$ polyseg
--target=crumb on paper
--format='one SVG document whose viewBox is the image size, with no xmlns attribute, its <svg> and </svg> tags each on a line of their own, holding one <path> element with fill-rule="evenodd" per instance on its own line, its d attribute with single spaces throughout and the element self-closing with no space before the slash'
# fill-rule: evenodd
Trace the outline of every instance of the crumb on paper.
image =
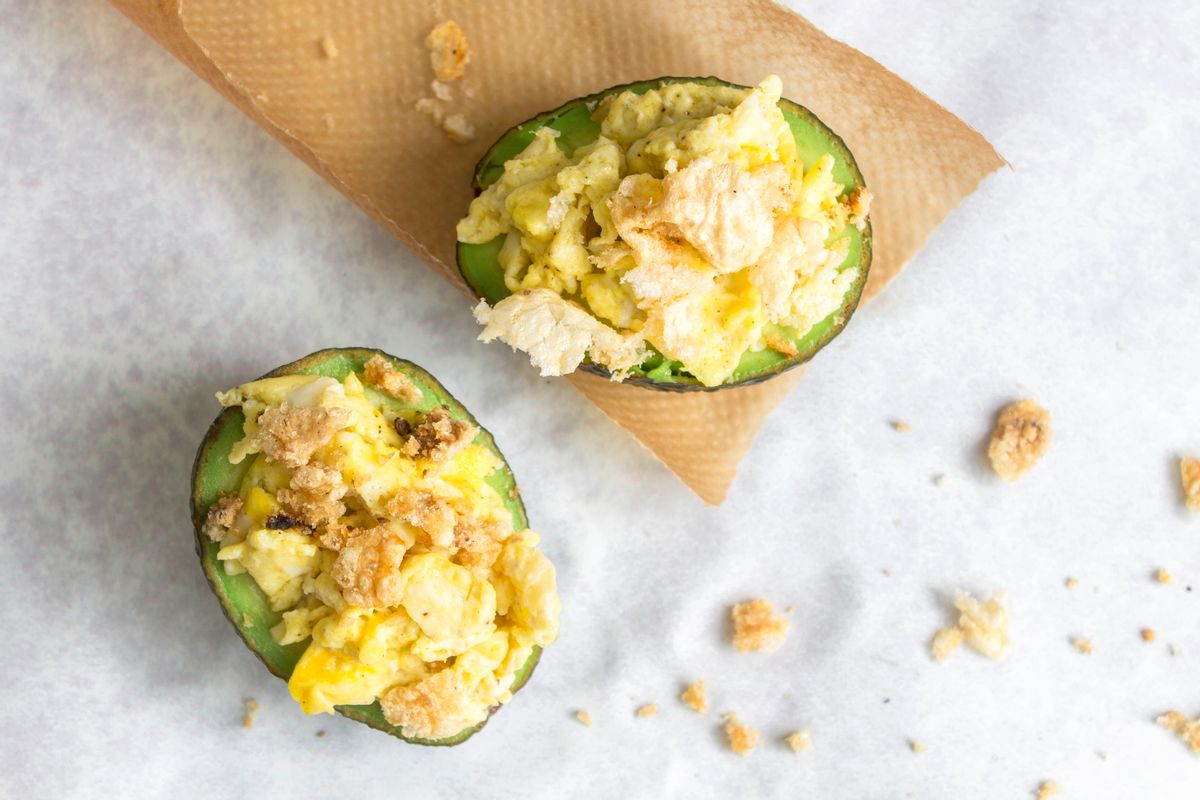
<svg viewBox="0 0 1200 800">
<path fill-rule="evenodd" d="M 911 425 L 906 420 L 896 419 L 891 424 L 895 431 L 903 433 L 911 431 Z"/>
<path fill-rule="evenodd" d="M 934 477 L 933 482 L 936 486 L 940 487 L 944 487 L 948 485 L 949 481 L 949 477 L 945 474 L 939 474 Z"/>
<path fill-rule="evenodd" d="M 1164 584 L 1170 583 L 1172 580 L 1171 574 L 1165 568 L 1159 567 L 1154 574 L 1154 578 L 1157 583 Z"/>
<path fill-rule="evenodd" d="M 327 733 L 325 729 L 319 729 L 315 735 L 318 739 L 327 737 Z"/>
<path fill-rule="evenodd" d="M 764 335 L 764 340 L 769 348 L 789 358 L 793 358 L 798 355 L 799 351 L 793 343 L 786 339 L 770 334 Z"/>
<path fill-rule="evenodd" d="M 438 79 L 442 81 L 452 81 L 461 78 L 470 59 L 470 49 L 468 41 L 460 26 L 452 20 L 446 20 L 435 27 L 426 37 L 425 44 L 429 51 L 431 65 Z"/>
<path fill-rule="evenodd" d="M 1109 759 L 1109 753 L 1106 751 L 1097 751 L 1097 754 L 1100 759 L 1106 761 Z"/>
<path fill-rule="evenodd" d="M 320 48 L 324 57 L 328 59 L 333 59 L 337 57 L 339 52 L 336 43 L 330 35 L 326 34 L 320 39 Z"/>
<path fill-rule="evenodd" d="M 930 644 L 930 653 L 937 662 L 945 661 L 962 645 L 964 638 L 962 630 L 956 626 L 939 629 Z"/>
<path fill-rule="evenodd" d="M 1192 457 L 1183 457 L 1180 461 L 1180 477 L 1186 505 L 1190 510 L 1200 512 L 1200 460 Z"/>
<path fill-rule="evenodd" d="M 453 142 L 460 143 L 471 142 L 475 137 L 475 126 L 461 114 L 456 113 L 445 117 L 442 121 L 442 129 Z"/>
<path fill-rule="evenodd" d="M 1179 656 L 1181 651 L 1179 645 L 1172 643 L 1168 647 L 1170 655 L 1173 657 Z"/>
<path fill-rule="evenodd" d="M 1140 634 L 1143 641 L 1147 643 L 1151 643 L 1155 641 L 1156 633 L 1153 628 L 1141 628 Z"/>
<path fill-rule="evenodd" d="M 709 709 L 707 697 L 707 687 L 704 681 L 696 681 L 686 687 L 680 696 L 681 701 L 688 707 L 697 713 L 702 714 L 707 714 Z"/>
<path fill-rule="evenodd" d="M 1079 637 L 1072 637 L 1070 641 L 1073 647 L 1082 654 L 1089 655 L 1093 654 L 1093 646 L 1090 639 Z"/>
<path fill-rule="evenodd" d="M 1051 439 L 1050 413 L 1030 399 L 1024 399 L 1005 407 L 998 415 L 988 448 L 988 456 L 995 471 L 1003 480 L 1011 482 L 1033 467 L 1046 451 Z"/>
<path fill-rule="evenodd" d="M 796 753 L 804 753 L 809 752 L 812 748 L 812 741 L 810 732 L 806 730 L 792 732 L 785 737 L 784 740 L 791 750 Z"/>
<path fill-rule="evenodd" d="M 926 751 L 926 746 L 922 742 L 915 740 L 910 740 L 910 748 L 913 753 L 922 753 Z"/>
<path fill-rule="evenodd" d="M 793 604 L 789 604 L 785 609 L 785 613 L 789 614 L 793 614 L 797 607 Z"/>
<path fill-rule="evenodd" d="M 592 718 L 589 712 L 581 709 L 575 713 L 575 717 L 579 722 L 588 727 L 592 727 Z"/>
<path fill-rule="evenodd" d="M 259 702 L 256 699 L 250 698 L 243 701 L 243 705 L 244 711 L 242 721 L 243 728 L 248 729 L 253 728 L 255 718 L 260 708 Z"/>
<path fill-rule="evenodd" d="M 768 652 L 778 649 L 785 641 L 790 623 L 786 617 L 776 611 L 770 602 L 765 599 L 760 598 L 749 602 L 735 604 L 730 614 L 734 625 L 733 643 L 738 652 Z"/>
<path fill-rule="evenodd" d="M 731 712 L 724 715 L 724 730 L 728 738 L 730 749 L 741 757 L 757 746 L 759 738 L 758 731 L 740 722 L 736 714 Z"/>
<path fill-rule="evenodd" d="M 637 708 L 634 715 L 639 718 L 648 718 L 656 716 L 658 713 L 658 708 L 656 704 L 648 703 Z"/>
<path fill-rule="evenodd" d="M 1041 784 L 1036 793 L 1037 800 L 1048 800 L 1050 798 L 1061 794 L 1061 787 L 1054 781 L 1046 781 Z"/>
<path fill-rule="evenodd" d="M 1170 711 L 1156 718 L 1158 724 L 1177 734 L 1186 745 L 1190 748 L 1192 752 L 1200 754 L 1200 717 L 1191 721 L 1180 711 Z"/>
<path fill-rule="evenodd" d="M 1002 592 L 996 593 L 982 604 L 966 591 L 956 590 L 954 606 L 960 613 L 955 625 L 940 629 L 935 635 L 930 646 L 932 657 L 938 661 L 945 661 L 964 642 L 980 653 L 992 659 L 1003 659 L 1012 648 L 1008 632 L 1008 615 L 1004 603 L 1007 596 Z"/>
<path fill-rule="evenodd" d="M 1065 582 L 1066 588 L 1071 589 L 1076 588 L 1079 582 L 1076 578 L 1072 577 L 1068 577 Z"/>
</svg>

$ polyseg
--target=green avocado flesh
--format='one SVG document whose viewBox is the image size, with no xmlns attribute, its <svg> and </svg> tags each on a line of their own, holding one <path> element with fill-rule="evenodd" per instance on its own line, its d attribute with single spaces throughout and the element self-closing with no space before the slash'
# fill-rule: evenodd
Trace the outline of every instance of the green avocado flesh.
<svg viewBox="0 0 1200 800">
<path fill-rule="evenodd" d="M 207 578 L 228 617 L 247 646 L 262 660 L 270 672 L 287 681 L 310 640 L 282 646 L 274 641 L 269 629 L 281 620 L 281 613 L 270 610 L 267 599 L 250 574 L 228 575 L 216 557 L 220 546 L 201 532 L 210 506 L 221 494 L 236 495 L 253 459 L 234 465 L 227 460 L 233 445 L 242 438 L 244 418 L 241 408 L 227 408 L 216 418 L 200 447 L 193 470 L 191 508 L 198 552 Z M 414 364 L 373 349 L 347 348 L 319 351 L 269 373 L 263 378 L 294 374 L 326 376 L 341 380 L 351 372 L 361 372 L 366 361 L 376 354 L 386 358 L 420 388 L 424 398 L 419 405 L 405 404 L 366 385 L 367 395 L 377 407 L 407 416 L 443 405 L 453 417 L 471 421 L 481 431 L 474 441 L 490 449 L 505 465 L 490 476 L 488 482 L 500 494 L 512 518 L 514 531 L 528 527 L 525 510 L 513 475 L 493 439 L 433 376 Z M 399 728 L 387 722 L 377 701 L 369 705 L 340 706 L 336 709 L 343 715 L 411 743 L 427 745 L 456 745 L 471 737 L 484 723 L 439 740 L 415 739 L 403 736 Z M 541 654 L 537 646 L 516 675 L 512 688 L 514 694 L 528 680 Z"/>
<path fill-rule="evenodd" d="M 631 371 L 626 381 L 666 391 L 710 390 L 762 381 L 810 359 L 843 329 L 856 308 L 867 280 L 872 252 L 870 223 L 861 232 L 850 224 L 839 236 L 850 240 L 846 258 L 839 269 L 860 268 L 856 280 L 847 291 L 841 307 L 806 332 L 779 325 L 767 325 L 764 332 L 791 343 L 798 352 L 792 358 L 769 348 L 744 353 L 734 373 L 719 387 L 707 387 L 683 370 L 681 365 L 652 350 L 652 356 Z M 568 157 L 579 147 L 596 141 L 601 126 L 590 117 L 598 102 L 606 96 L 629 90 L 640 93 L 672 83 L 692 83 L 743 87 L 713 78 L 667 78 L 617 86 L 573 101 L 510 129 L 488 150 L 475 169 L 474 188 L 477 194 L 501 177 L 506 162 L 519 154 L 532 142 L 536 131 L 546 125 L 560 132 L 556 142 Z M 809 110 L 785 98 L 779 104 L 791 129 L 800 158 L 807 166 L 826 154 L 834 156 L 833 179 L 844 187 L 843 195 L 865 186 L 863 177 L 844 142 Z M 506 287 L 498 256 L 504 236 L 483 244 L 457 243 L 457 259 L 460 272 L 477 297 L 493 305 L 512 293 Z M 606 376 L 608 371 L 587 361 L 583 368 Z"/>
</svg>

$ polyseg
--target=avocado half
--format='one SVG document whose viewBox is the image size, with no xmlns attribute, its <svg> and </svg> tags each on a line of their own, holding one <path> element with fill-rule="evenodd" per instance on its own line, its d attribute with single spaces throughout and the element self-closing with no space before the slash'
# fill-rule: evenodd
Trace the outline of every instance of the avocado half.
<svg viewBox="0 0 1200 800">
<path fill-rule="evenodd" d="M 861 232 L 850 225 L 842 235 L 850 240 L 847 256 L 840 269 L 859 267 L 857 279 L 846 292 L 841 307 L 802 335 L 792 327 L 769 325 L 767 331 L 795 346 L 797 353 L 793 358 L 770 349 L 744 353 L 734 373 L 720 386 L 708 387 L 683 371 L 681 365 L 656 352 L 641 365 L 629 371 L 625 382 L 662 391 L 709 391 L 761 382 L 807 361 L 842 331 L 857 307 L 866 284 L 872 256 L 872 234 L 869 221 Z M 556 143 L 569 157 L 578 147 L 591 143 L 599 136 L 600 126 L 590 116 L 602 98 L 628 90 L 640 93 L 672 83 L 693 83 L 749 89 L 717 78 L 664 77 L 617 86 L 574 100 L 509 129 L 487 151 L 476 167 L 472 184 L 476 196 L 502 175 L 505 162 L 519 154 L 531 143 L 537 130 L 548 125 L 559 132 Z M 845 142 L 809 110 L 785 98 L 779 103 L 794 137 L 800 158 L 808 165 L 827 152 L 834 157 L 833 179 L 844 187 L 843 195 L 866 185 L 862 175 Z M 483 244 L 456 243 L 458 269 L 475 296 L 493 305 L 511 294 L 505 285 L 498 256 L 503 240 L 502 236 Z M 587 360 L 580 368 L 608 378 L 610 371 Z"/>
<path fill-rule="evenodd" d="M 281 620 L 281 613 L 271 610 L 265 596 L 249 574 L 227 575 L 217 557 L 219 545 L 201 532 L 210 506 L 222 494 L 236 494 L 252 458 L 234 466 L 227 459 L 233 445 L 243 437 L 244 414 L 240 408 L 226 408 L 214 421 L 200 446 L 192 472 L 191 512 L 196 536 L 196 548 L 206 576 L 225 613 L 248 648 L 257 655 L 271 673 L 287 682 L 310 640 L 280 646 L 272 637 L 269 629 Z M 395 411 L 426 411 L 443 405 L 453 417 L 471 421 L 480 431 L 474 442 L 490 449 L 504 465 L 487 479 L 503 499 L 516 531 L 528 527 L 526 513 L 512 472 L 490 433 L 429 373 L 412 363 L 371 348 L 338 348 L 319 351 L 267 373 L 263 378 L 294 374 L 322 375 L 341 380 L 352 371 L 361 371 L 366 361 L 376 355 L 382 356 L 421 388 L 424 400 L 418 405 L 406 404 L 366 386 L 373 403 Z M 378 700 L 369 705 L 337 706 L 338 713 L 410 743 L 447 747 L 464 742 L 483 727 L 484 722 L 446 738 L 434 740 L 409 738 L 385 720 Z M 511 690 L 513 694 L 527 682 L 539 659 L 542 648 L 535 646 L 528 661 L 518 670 Z"/>
</svg>

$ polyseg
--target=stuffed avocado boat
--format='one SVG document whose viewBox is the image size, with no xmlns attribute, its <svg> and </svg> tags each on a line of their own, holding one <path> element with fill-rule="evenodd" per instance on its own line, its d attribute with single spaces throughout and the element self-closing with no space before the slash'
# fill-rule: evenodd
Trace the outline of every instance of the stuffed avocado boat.
<svg viewBox="0 0 1200 800">
<path fill-rule="evenodd" d="M 542 649 L 557 637 L 559 606 L 554 570 L 529 528 L 514 478 L 492 438 L 430 374 L 410 363 L 368 348 L 320 351 L 217 396 L 223 407 L 199 450 L 193 474 L 192 514 L 205 575 L 240 635 L 272 673 L 284 679 L 305 713 L 336 712 L 416 744 L 453 745 L 467 739 L 528 680 Z"/>
<path fill-rule="evenodd" d="M 459 270 L 480 301 L 475 310 L 483 341 L 500 340 L 526 352 L 543 375 L 562 375 L 580 368 L 662 390 L 711 389 L 763 380 L 809 359 L 843 329 L 860 299 L 871 261 L 870 194 L 845 143 L 806 109 L 781 97 L 782 81 L 773 75 L 751 89 L 714 79 L 665 78 L 620 86 L 570 102 L 505 132 L 479 163 L 474 180 L 477 195 L 457 227 Z"/>
</svg>

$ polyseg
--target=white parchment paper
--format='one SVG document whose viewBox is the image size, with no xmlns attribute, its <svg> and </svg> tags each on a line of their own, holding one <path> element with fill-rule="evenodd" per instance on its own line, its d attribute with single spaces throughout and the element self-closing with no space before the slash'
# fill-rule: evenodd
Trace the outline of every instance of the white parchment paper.
<svg viewBox="0 0 1200 800">
<path fill-rule="evenodd" d="M 0 795 L 8 797 L 622 797 L 1017 798 L 1052 778 L 1073 798 L 1193 798 L 1200 783 L 1200 761 L 1151 719 L 1169 708 L 1200 714 L 1200 516 L 1182 510 L 1174 459 L 1200 450 L 1200 266 L 1194 133 L 1200 116 L 1199 15 L 1189 3 L 1091 4 L 1069 11 L 1028 0 L 971 8 L 952 3 L 798 2 L 814 23 L 877 58 L 982 131 L 1013 164 L 952 215 L 907 272 L 827 349 L 764 429 L 723 508 L 708 508 L 564 382 L 542 381 L 506 348 L 463 345 L 474 333 L 461 296 L 104 3 L 6 3 L 0 37 L 0 265 L 0 400 L 7 457 L 0 461 L 0 688 Z M 194 555 L 186 507 L 192 452 L 218 407 L 210 394 L 322 346 L 375 345 L 429 367 L 492 430 L 520 480 L 533 522 L 559 569 L 564 630 L 528 687 L 464 747 L 416 749 L 339 718 L 307 718 L 237 639 L 207 588 Z M 1000 664 L 967 653 L 938 666 L 925 653 L 955 587 L 1009 590 L 1015 651 Z M 1053 411 L 1056 437 L 1046 460 L 1014 486 L 1000 485 L 981 458 L 994 410 L 1028 394 Z M 797 609 L 784 649 L 767 657 L 734 654 L 724 624 L 729 603 L 761 595 Z M 760 730 L 764 744 L 743 760 L 725 749 L 717 714 L 729 709 Z M 700 718 L 675 701 L 684 682 L 707 680 L 714 713 Z M 778 740 L 797 727 L 812 730 L 814 751 L 796 757 Z M 263 706 L 253 731 L 241 729 L 241 701 L 252 696 Z M 1092 638 L 1091 657 L 1070 648 L 1069 636 Z M 658 718 L 634 719 L 635 707 L 657 701 Z M 1159 565 L 1176 575 L 1167 587 L 1150 579 Z M 582 707 L 596 720 L 586 729 L 571 716 Z"/>
</svg>

